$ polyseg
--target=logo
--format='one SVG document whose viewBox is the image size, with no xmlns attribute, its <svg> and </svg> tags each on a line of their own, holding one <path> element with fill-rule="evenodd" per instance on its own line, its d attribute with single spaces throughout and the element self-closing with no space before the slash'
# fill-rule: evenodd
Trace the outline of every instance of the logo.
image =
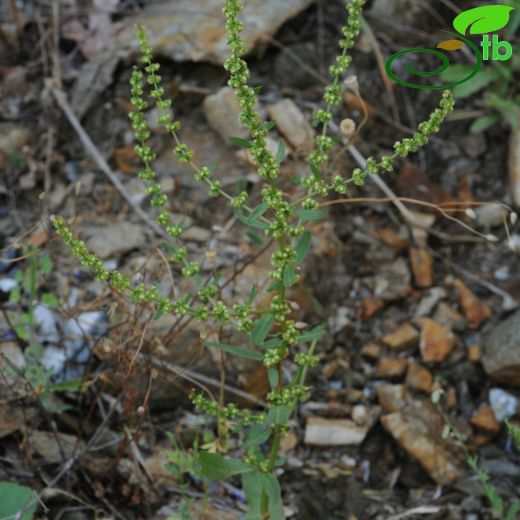
<svg viewBox="0 0 520 520">
<path fill-rule="evenodd" d="M 392 55 L 386 62 L 386 72 L 393 81 L 401 85 L 418 89 L 443 89 L 450 88 L 470 80 L 480 71 L 484 61 L 504 61 L 511 58 L 513 51 L 511 44 L 506 41 L 500 41 L 498 35 L 494 34 L 490 37 L 490 33 L 500 30 L 509 23 L 510 14 L 515 8 L 504 5 L 488 5 L 471 9 L 461 13 L 453 20 L 453 27 L 458 32 L 442 31 L 450 35 L 451 39 L 445 40 L 437 45 L 437 49 L 415 48 L 402 50 Z M 426 78 L 436 76 L 447 70 L 450 65 L 449 57 L 443 51 L 456 51 L 467 46 L 471 50 L 476 59 L 475 65 L 466 76 L 450 83 L 441 85 L 422 85 L 403 80 L 397 76 L 392 67 L 397 59 L 408 54 L 420 53 L 433 55 L 441 60 L 441 65 L 433 71 L 425 71 L 417 70 L 413 64 L 407 64 L 406 69 L 412 75 Z M 483 35 L 480 45 L 481 49 L 466 36 L 471 35 Z"/>
</svg>

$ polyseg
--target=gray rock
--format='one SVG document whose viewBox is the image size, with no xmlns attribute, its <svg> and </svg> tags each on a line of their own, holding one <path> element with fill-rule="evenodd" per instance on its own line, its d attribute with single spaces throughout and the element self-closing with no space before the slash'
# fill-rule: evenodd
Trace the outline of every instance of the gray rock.
<svg viewBox="0 0 520 520">
<path fill-rule="evenodd" d="M 76 113 L 81 117 L 86 113 L 97 97 L 112 81 L 113 75 L 119 61 L 137 55 L 138 45 L 135 33 L 135 24 L 139 23 L 146 27 L 153 53 L 177 61 L 206 61 L 222 65 L 229 55 L 226 43 L 227 37 L 222 9 L 223 4 L 222 0 L 160 0 L 146 5 L 144 9 L 136 15 L 127 17 L 122 23 L 123 28 L 114 41 L 112 46 L 106 49 L 84 67 L 77 80 L 72 95 L 72 105 Z M 311 4 L 313 0 L 248 0 L 245 4 L 242 19 L 244 23 L 243 39 L 248 52 L 259 46 L 265 46 L 268 40 L 264 36 L 273 35 L 284 22 L 296 15 Z"/>
<path fill-rule="evenodd" d="M 483 339 L 483 345 L 485 349 L 483 360 L 484 369 L 493 379 L 507 384 L 520 385 L 520 311 L 518 311 L 504 321 L 495 326 Z"/>
<path fill-rule="evenodd" d="M 84 227 L 83 230 L 89 237 L 86 242 L 88 248 L 97 254 L 100 258 L 105 259 L 113 255 L 122 254 L 145 245 L 146 241 L 146 237 L 145 230 L 141 226 L 125 222 L 118 222 L 118 223 L 102 227 L 95 226 L 91 227 Z"/>
</svg>

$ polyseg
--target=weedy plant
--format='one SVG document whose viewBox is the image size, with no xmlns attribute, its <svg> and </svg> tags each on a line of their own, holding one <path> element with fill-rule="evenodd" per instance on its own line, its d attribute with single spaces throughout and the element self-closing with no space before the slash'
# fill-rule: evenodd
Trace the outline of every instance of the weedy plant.
<svg viewBox="0 0 520 520">
<path fill-rule="evenodd" d="M 479 460 L 477 456 L 472 453 L 468 445 L 468 440 L 464 434 L 459 430 L 441 405 L 441 398 L 443 395 L 443 389 L 435 391 L 432 395 L 432 401 L 444 421 L 443 437 L 452 439 L 463 450 L 468 466 L 472 469 L 480 484 L 485 495 L 491 506 L 493 517 L 498 520 L 515 520 L 520 510 L 520 500 L 516 498 L 511 500 L 507 508 L 502 496 L 497 488 L 491 481 L 488 473 Z M 512 424 L 506 419 L 505 423 L 508 431 L 516 447 L 520 447 L 520 429 Z"/>
<path fill-rule="evenodd" d="M 44 368 L 41 362 L 43 347 L 38 339 L 36 310 L 37 306 L 55 307 L 59 303 L 53 292 L 40 290 L 45 278 L 53 269 L 53 263 L 49 256 L 40 252 L 36 247 L 31 246 L 24 249 L 24 256 L 26 260 L 26 266 L 16 271 L 15 278 L 18 283 L 10 293 L 6 313 L 13 330 L 20 341 L 26 344 L 24 351 L 25 366 L 21 370 L 21 374 L 31 386 L 45 408 L 51 411 L 63 410 L 52 399 L 54 392 L 61 390 L 77 391 L 81 385 L 76 382 L 56 383 L 52 382 L 52 370 Z M 14 367 L 7 366 L 6 370 L 14 371 Z"/>
<path fill-rule="evenodd" d="M 298 404 L 308 398 L 311 390 L 306 384 L 307 371 L 318 363 L 316 348 L 325 326 L 306 331 L 299 330 L 286 294 L 289 288 L 300 282 L 300 268 L 313 239 L 308 224 L 326 215 L 319 202 L 331 194 L 346 194 L 351 184 L 362 187 L 367 176 L 380 171 L 392 172 L 394 160 L 416 151 L 428 142 L 428 135 L 439 131 L 441 123 L 453 109 L 454 101 L 450 91 L 444 91 L 439 105 L 413 136 L 394 143 L 394 152 L 378 159 L 369 157 L 364 168 L 355 168 L 348 176 L 335 172 L 331 158 L 338 136 L 331 135 L 333 113 L 342 102 L 343 80 L 351 62 L 349 53 L 360 31 L 362 8 L 366 0 L 352 0 L 346 7 L 348 15 L 339 44 L 339 53 L 330 69 L 331 82 L 325 89 L 323 106 L 313 114 L 313 123 L 322 128 L 317 134 L 314 151 L 308 156 L 309 170 L 298 179 L 294 195 L 288 195 L 280 189 L 280 168 L 285 154 L 282 145 L 277 155 L 268 150 L 266 138 L 276 122 L 264 122 L 254 108 L 259 88 L 248 85 L 249 69 L 243 57 L 246 49 L 241 36 L 243 25 L 240 17 L 243 6 L 241 0 L 225 0 L 224 10 L 230 55 L 224 65 L 229 74 L 229 85 L 234 91 L 241 110 L 240 121 L 250 132 L 250 138 L 232 140 L 248 149 L 262 183 L 260 204 L 251 207 L 247 191 L 232 194 L 225 192 L 211 167 L 197 164 L 193 150 L 180 139 L 181 124 L 165 112 L 171 105 L 161 84 L 161 78 L 143 27 L 136 28 L 143 66 L 134 68 L 130 79 L 133 110 L 129 115 L 135 134 L 136 152 L 145 166 L 138 176 L 146 183 L 152 206 L 157 210 L 156 219 L 175 244 L 168 248 L 169 257 L 183 277 L 194 280 L 195 294 L 184 294 L 175 301 L 163 296 L 155 286 L 133 285 L 129 277 L 117 271 L 108 271 L 98 257 L 87 249 L 83 242 L 75 239 L 61 216 L 51 218 L 55 229 L 82 264 L 91 269 L 98 279 L 106 282 L 119 292 L 127 292 L 134 303 L 144 303 L 154 308 L 155 318 L 167 313 L 196 319 L 200 322 L 202 340 L 206 347 L 220 350 L 222 355 L 241 356 L 262 363 L 267 368 L 270 388 L 267 398 L 268 408 L 264 411 L 224 402 L 223 393 L 215 400 L 203 393 L 192 393 L 191 398 L 197 411 L 214 417 L 217 424 L 214 442 L 204 444 L 191 453 L 191 460 L 172 457 L 185 470 L 212 482 L 240 475 L 249 508 L 246 519 L 284 519 L 280 486 L 275 471 L 284 463 L 279 454 L 281 440 L 288 431 L 288 422 Z M 269 306 L 262 305 L 254 287 L 244 301 L 229 303 L 220 297 L 218 277 L 201 278 L 201 264 L 191 258 L 182 240 L 184 226 L 172 222 L 167 196 L 157 181 L 152 165 L 156 155 L 147 142 L 151 134 L 144 112 L 153 107 L 164 110 L 157 120 L 171 136 L 175 144 L 173 154 L 178 161 L 191 166 L 195 179 L 208 186 L 210 196 L 221 196 L 227 200 L 242 223 L 256 231 L 261 230 L 275 245 L 270 273 Z M 242 334 L 245 341 L 239 345 L 209 341 L 203 332 L 210 327 L 225 332 L 232 330 Z M 227 442 L 231 435 L 240 438 L 240 450 L 231 452 Z M 291 377 L 287 378 L 288 371 L 294 366 Z"/>
</svg>

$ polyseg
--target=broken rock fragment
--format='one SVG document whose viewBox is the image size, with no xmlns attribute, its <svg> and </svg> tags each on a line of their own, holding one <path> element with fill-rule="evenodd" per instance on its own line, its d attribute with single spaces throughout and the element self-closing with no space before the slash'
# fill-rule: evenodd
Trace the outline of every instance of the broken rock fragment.
<svg viewBox="0 0 520 520">
<path fill-rule="evenodd" d="M 362 443 L 367 433 L 367 428 L 359 426 L 352 420 L 340 419 L 327 419 L 316 416 L 312 416 L 307 419 L 304 441 L 307 445 L 325 446 L 344 445 L 358 445 Z"/>
<path fill-rule="evenodd" d="M 314 131 L 297 105 L 291 99 L 286 98 L 268 107 L 269 116 L 277 123 L 277 127 L 281 133 L 295 150 L 297 155 L 306 155 L 312 151 L 314 144 Z"/>
<path fill-rule="evenodd" d="M 422 328 L 421 330 L 420 349 L 422 358 L 424 362 L 428 363 L 432 362 L 437 363 L 444 361 L 449 355 L 453 348 L 455 340 L 453 333 L 432 319 L 426 318 L 422 318 L 421 323 Z"/>
<path fill-rule="evenodd" d="M 459 478 L 460 472 L 454 453 L 453 447 L 443 442 L 441 434 L 443 425 L 440 417 L 429 402 L 406 400 L 400 410 L 382 416 L 380 420 L 383 426 L 394 438 L 408 454 L 417 460 L 434 480 L 440 485 L 451 484 Z"/>
<path fill-rule="evenodd" d="M 482 323 L 490 317 L 492 313 L 490 308 L 479 300 L 478 297 L 460 280 L 456 279 L 452 282 L 459 294 L 459 299 L 461 307 L 471 329 L 478 329 Z"/>
<path fill-rule="evenodd" d="M 414 347 L 419 343 L 419 333 L 413 326 L 407 323 L 399 327 L 399 328 L 383 337 L 383 341 L 391 350 L 399 350 Z"/>
<path fill-rule="evenodd" d="M 485 370 L 493 379 L 507 384 L 520 385 L 520 311 L 518 311 L 497 325 L 487 334 L 483 337 L 483 345 L 485 350 L 483 358 L 483 365 Z"/>
</svg>

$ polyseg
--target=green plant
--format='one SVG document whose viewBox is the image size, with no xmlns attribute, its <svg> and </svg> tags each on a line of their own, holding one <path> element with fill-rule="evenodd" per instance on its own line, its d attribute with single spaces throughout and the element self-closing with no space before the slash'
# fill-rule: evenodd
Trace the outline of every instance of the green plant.
<svg viewBox="0 0 520 520">
<path fill-rule="evenodd" d="M 463 451 L 467 462 L 469 466 L 475 473 L 479 481 L 485 495 L 490 502 L 494 518 L 501 520 L 515 520 L 520 509 L 520 500 L 515 498 L 509 504 L 507 510 L 504 501 L 495 485 L 490 481 L 490 477 L 485 469 L 479 462 L 478 457 L 472 454 L 468 446 L 467 439 L 455 425 L 449 416 L 444 410 L 440 402 L 443 394 L 443 390 L 439 390 L 432 394 L 432 400 L 437 410 L 442 417 L 445 425 L 443 433 L 444 438 L 451 437 Z M 514 427 L 506 420 L 507 429 L 511 432 L 516 432 L 517 437 L 512 433 L 513 437 L 516 442 L 520 433 L 519 429 Z"/>
<path fill-rule="evenodd" d="M 36 503 L 35 499 L 35 494 L 30 488 L 7 482 L 0 482 L 0 519 L 5 520 L 31 520 L 36 510 L 36 505 L 30 505 L 30 503 Z M 23 515 L 19 514 L 23 511 Z"/>
<path fill-rule="evenodd" d="M 233 138 L 233 142 L 248 149 L 262 180 L 261 203 L 252 208 L 249 204 L 249 195 L 245 190 L 233 195 L 224 191 L 212 168 L 196 164 L 193 151 L 179 137 L 180 123 L 165 112 L 172 104 L 164 96 L 164 89 L 143 27 L 138 27 L 137 34 L 142 56 L 143 70 L 135 66 L 131 78 L 131 99 L 134 109 L 130 114 L 137 144 L 135 148 L 145 167 L 138 176 L 146 183 L 152 206 L 157 209 L 156 219 L 173 241 L 165 247 L 182 276 L 193 281 L 194 295 L 186 294 L 174 301 L 160 294 L 156 286 L 132 285 L 129 277 L 117 271 L 108 272 L 99 258 L 88 250 L 83 242 L 75 239 L 62 217 L 52 217 L 54 228 L 81 263 L 93 271 L 96 277 L 121 292 L 128 292 L 132 302 L 148 305 L 158 317 L 166 313 L 195 318 L 201 323 L 201 337 L 207 347 L 220 350 L 223 362 L 226 355 L 241 356 L 263 363 L 267 369 L 271 389 L 267 397 L 267 411 L 257 411 L 224 402 L 223 391 L 217 400 L 200 393 L 190 395 L 198 412 L 216 417 L 214 439 L 185 456 L 173 455 L 181 471 L 188 471 L 206 480 L 217 481 L 240 475 L 249 506 L 247 520 L 284 518 L 280 486 L 274 471 L 285 462 L 279 455 L 280 442 L 288 430 L 288 422 L 298 403 L 308 398 L 311 389 L 306 384 L 307 373 L 318 361 L 315 348 L 324 331 L 323 324 L 307 331 L 301 330 L 293 317 L 287 291 L 301 280 L 300 267 L 311 245 L 312 236 L 307 224 L 326 215 L 319 202 L 330 193 L 345 194 L 351 184 L 362 187 L 367 176 L 381 170 L 392 172 L 394 160 L 416 151 L 428 142 L 428 135 L 436 132 L 455 104 L 451 92 L 444 91 L 440 104 L 412 137 L 396 142 L 393 153 L 379 158 L 368 157 L 365 168 L 355 168 L 348 177 L 334 171 L 331 155 L 341 136 L 329 136 L 334 109 L 342 102 L 342 81 L 351 61 L 349 53 L 360 30 L 363 0 L 352 0 L 347 7 L 348 18 L 339 43 L 340 52 L 330 69 L 331 83 L 325 89 L 324 106 L 314 113 L 313 124 L 322 128 L 317 136 L 315 150 L 309 155 L 309 172 L 295 180 L 296 194 L 290 197 L 280 189 L 280 167 L 285 155 L 282 145 L 276 155 L 267 149 L 266 136 L 277 123 L 263 121 L 254 109 L 259 88 L 248 86 L 249 70 L 243 58 L 245 47 L 241 38 L 242 24 L 239 18 L 242 8 L 241 0 L 226 0 L 224 10 L 230 55 L 224 65 L 230 76 L 228 84 L 234 90 L 242 112 L 239 120 L 250 132 L 250 139 Z M 220 298 L 218 275 L 203 279 L 200 264 L 190 258 L 182 241 L 183 225 L 172 223 L 166 195 L 156 180 L 152 165 L 156 153 L 146 144 L 151 133 L 144 113 L 152 105 L 165 111 L 157 120 L 172 137 L 175 144 L 173 152 L 178 161 L 190 165 L 196 179 L 209 187 L 209 196 L 222 196 L 228 201 L 240 221 L 253 230 L 260 231 L 275 244 L 270 275 L 270 304 L 262 306 L 254 286 L 246 300 L 230 304 Z M 202 332 L 208 328 L 209 323 L 221 333 L 233 330 L 241 335 L 240 345 L 207 340 Z M 230 457 L 227 440 L 232 434 L 242 439 L 239 456 Z M 290 378 L 285 378 L 284 366 L 293 371 Z M 149 99 L 144 98 L 148 87 Z"/>
<path fill-rule="evenodd" d="M 45 408 L 51 411 L 65 410 L 65 405 L 59 405 L 51 398 L 56 391 L 81 391 L 83 386 L 80 381 L 66 381 L 57 383 L 52 381 L 52 370 L 44 367 L 41 362 L 44 348 L 38 339 L 36 328 L 36 315 L 35 310 L 38 305 L 50 308 L 57 306 L 59 302 L 55 294 L 49 291 L 39 291 L 44 279 L 53 270 L 53 263 L 49 256 L 41 253 L 36 247 L 31 246 L 24 249 L 24 256 L 26 260 L 26 268 L 16 271 L 15 276 L 18 284 L 9 294 L 9 306 L 11 310 L 6 310 L 6 315 L 18 339 L 25 343 L 24 355 L 25 365 L 22 370 L 22 374 L 31 386 Z"/>
<path fill-rule="evenodd" d="M 520 450 L 520 428 L 516 426 L 510 422 L 509 418 L 506 418 L 505 421 L 504 421 L 509 434 L 510 434 L 516 449 Z"/>
</svg>

